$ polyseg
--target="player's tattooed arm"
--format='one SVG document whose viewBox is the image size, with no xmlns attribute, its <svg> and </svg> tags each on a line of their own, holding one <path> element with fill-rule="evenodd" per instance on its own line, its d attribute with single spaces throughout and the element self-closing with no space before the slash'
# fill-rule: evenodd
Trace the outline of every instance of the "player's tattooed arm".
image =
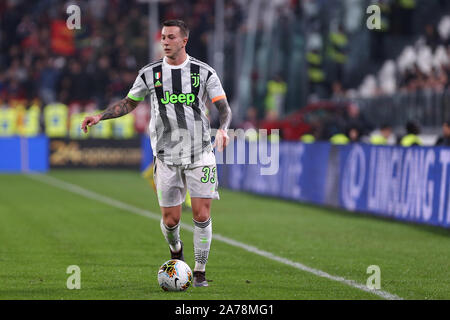
<svg viewBox="0 0 450 320">
<path fill-rule="evenodd" d="M 136 108 L 139 102 L 132 100 L 128 98 L 125 98 L 109 107 L 103 112 L 99 114 L 85 117 L 82 123 L 81 128 L 86 134 L 90 126 L 96 125 L 99 121 L 109 119 L 117 118 L 129 113 Z"/>
<path fill-rule="evenodd" d="M 231 109 L 226 98 L 219 100 L 215 102 L 214 103 L 219 112 L 219 122 L 220 124 L 219 129 L 228 130 L 229 126 L 231 122 L 232 114 Z"/>
<path fill-rule="evenodd" d="M 229 142 L 229 138 L 227 134 L 227 131 L 230 124 L 232 115 L 230 107 L 226 98 L 215 101 L 214 104 L 219 112 L 219 122 L 220 124 L 216 134 L 214 143 L 213 147 L 217 147 L 218 151 L 222 152 Z"/>
<path fill-rule="evenodd" d="M 134 110 L 137 106 L 139 102 L 137 101 L 132 100 L 128 98 L 125 98 L 114 104 L 109 107 L 102 113 L 101 112 L 101 116 L 100 120 L 103 120 L 117 118 L 127 114 Z"/>
</svg>

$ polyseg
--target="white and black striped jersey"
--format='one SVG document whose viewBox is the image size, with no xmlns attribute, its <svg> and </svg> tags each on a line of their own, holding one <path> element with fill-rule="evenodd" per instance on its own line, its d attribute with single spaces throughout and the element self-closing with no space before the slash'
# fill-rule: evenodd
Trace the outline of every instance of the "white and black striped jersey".
<svg viewBox="0 0 450 320">
<path fill-rule="evenodd" d="M 187 60 L 180 65 L 175 66 L 168 64 L 165 58 L 149 64 L 140 70 L 137 78 L 128 94 L 128 98 L 138 101 L 143 101 L 146 95 L 150 93 L 151 117 L 149 128 L 153 154 L 166 164 L 189 164 L 198 160 L 203 151 L 211 147 L 210 124 L 206 114 L 206 99 L 209 98 L 214 102 L 226 97 L 220 81 L 214 69 L 205 63 L 187 55 Z"/>
</svg>

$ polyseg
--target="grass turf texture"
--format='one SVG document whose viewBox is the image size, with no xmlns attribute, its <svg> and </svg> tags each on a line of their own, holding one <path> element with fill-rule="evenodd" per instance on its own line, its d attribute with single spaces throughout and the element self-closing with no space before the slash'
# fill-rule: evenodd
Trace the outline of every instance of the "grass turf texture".
<svg viewBox="0 0 450 320">
<path fill-rule="evenodd" d="M 161 291 L 156 280 L 159 266 L 169 258 L 169 250 L 160 231 L 159 222 L 34 180 L 22 175 L 0 175 L 0 299 L 380 299 L 376 295 L 305 272 L 214 240 L 207 268 L 207 278 L 212 279 L 209 288 L 191 288 L 185 293 L 169 293 Z M 369 265 L 378 265 L 381 269 L 381 289 L 406 299 L 450 299 L 450 230 L 414 225 L 352 213 L 230 191 L 221 189 L 221 201 L 213 201 L 213 232 L 320 270 L 365 284 L 370 275 L 365 272 Z M 137 172 L 121 171 L 58 171 L 48 174 L 54 177 L 139 208 L 158 213 L 159 209 L 155 195 L 147 183 Z M 81 290 L 68 290 L 66 269 L 70 265 L 78 265 L 81 269 Z M 192 233 L 181 229 L 181 236 L 185 245 L 185 257 L 188 264 L 194 267 Z M 190 212 L 183 212 L 182 222 L 192 224 Z"/>
</svg>

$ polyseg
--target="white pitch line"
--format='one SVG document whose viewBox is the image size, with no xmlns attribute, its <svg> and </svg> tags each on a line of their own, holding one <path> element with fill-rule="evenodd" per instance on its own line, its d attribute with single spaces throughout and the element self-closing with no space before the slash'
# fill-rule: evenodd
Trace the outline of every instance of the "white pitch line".
<svg viewBox="0 0 450 320">
<path fill-rule="evenodd" d="M 301 263 L 290 260 L 276 255 L 272 253 L 227 237 L 215 233 L 212 238 L 230 245 L 267 258 L 295 268 L 315 275 L 324 278 L 342 283 L 355 288 L 378 296 L 388 300 L 403 300 L 403 298 L 385 291 L 370 289 L 365 285 L 359 283 L 353 280 L 349 280 L 339 276 L 331 275 L 321 270 L 309 267 Z M 47 175 L 34 174 L 25 175 L 32 179 L 82 196 L 129 212 L 155 220 L 160 221 L 161 215 L 122 202 L 106 196 L 97 193 L 81 187 Z M 194 228 L 191 226 L 180 222 L 180 226 L 184 229 L 193 232 Z"/>
</svg>

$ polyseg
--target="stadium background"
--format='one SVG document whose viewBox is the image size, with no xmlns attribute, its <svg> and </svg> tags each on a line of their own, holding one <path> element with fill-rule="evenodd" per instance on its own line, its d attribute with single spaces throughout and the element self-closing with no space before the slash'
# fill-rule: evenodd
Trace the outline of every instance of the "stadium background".
<svg viewBox="0 0 450 320">
<path fill-rule="evenodd" d="M 131 190 L 136 190 L 139 173 L 151 162 L 147 128 L 149 109 L 148 101 L 143 102 L 131 115 L 102 123 L 84 136 L 79 126 L 85 114 L 98 112 L 126 95 L 140 67 L 162 55 L 159 45 L 160 20 L 184 18 L 191 30 L 187 53 L 215 67 L 221 79 L 233 112 L 232 128 L 266 129 L 273 142 L 276 138 L 274 129 L 279 129 L 281 174 L 263 177 L 258 172 L 264 166 L 224 165 L 218 169 L 222 188 L 223 198 L 235 199 L 235 211 L 247 210 L 249 222 L 260 214 L 263 221 L 272 221 L 270 215 L 280 207 L 289 219 L 304 219 L 301 213 L 315 211 L 334 215 L 332 224 L 342 229 L 333 231 L 312 220 L 316 236 L 322 234 L 336 239 L 347 222 L 356 236 L 349 243 L 358 243 L 360 252 L 368 248 L 360 242 L 367 232 L 378 231 L 374 238 L 390 237 L 381 232 L 384 227 L 422 244 L 410 255 L 422 255 L 434 243 L 428 257 L 448 267 L 448 227 L 450 223 L 447 194 L 450 187 L 447 170 L 449 133 L 442 132 L 444 123 L 450 116 L 450 2 L 437 0 L 345 0 L 312 0 L 242 1 L 238 0 L 170 1 L 32 1 L 9 0 L 0 2 L 1 45 L 0 64 L 0 172 L 9 173 L 46 172 L 51 185 L 64 181 L 110 196 L 116 194 L 109 184 L 122 182 Z M 428 279 L 419 267 L 416 283 L 401 287 L 404 279 L 397 275 L 390 288 L 407 298 L 450 298 L 447 270 L 431 269 L 432 279 Z M 9 222 L 19 200 L 18 192 L 35 192 L 26 175 L 2 174 L 0 178 L 4 200 L 12 196 L 10 206 L 5 205 L 5 222 Z M 369 298 L 345 291 L 327 297 L 323 290 L 317 295 L 268 294 L 267 298 Z M 70 3 L 81 7 L 81 30 L 67 30 L 67 7 Z M 377 4 L 381 11 L 381 30 L 371 30 L 366 26 L 368 5 Z M 408 134 L 405 127 L 409 121 L 423 146 L 407 151 L 401 139 Z M 418 225 L 399 224 L 391 219 L 374 220 L 358 213 L 350 216 L 329 206 L 413 222 Z M 393 156 L 400 158 L 398 173 L 377 181 L 369 177 L 382 175 Z M 28 295 L 23 286 L 20 292 L 2 291 L 0 297 L 56 297 L 49 293 Z M 383 147 L 371 147 L 383 126 L 393 128 Z M 138 192 L 150 200 L 133 204 L 159 212 L 149 189 Z M 263 239 L 243 237 L 242 241 L 272 247 Z M 119 294 L 103 295 L 94 292 L 87 295 L 91 298 L 124 298 Z M 388 250 L 403 250 L 404 246 L 387 241 L 382 245 Z M 210 107 L 211 126 L 218 127 L 217 111 Z M 217 222 L 221 222 L 220 210 L 228 211 L 225 201 L 218 205 Z M 17 284 L 5 270 L 3 275 L 13 289 Z M 397 194 L 393 206 L 389 197 L 381 189 Z M 268 199 L 252 198 L 247 192 L 272 197 Z M 349 277 L 365 278 L 336 267 Z M 433 148 L 439 136 L 444 138 L 440 148 Z M 99 181 L 99 185 L 85 184 L 89 177 Z M 281 244 L 280 254 L 294 250 Z M 320 204 L 326 207 L 311 207 L 296 202 Z M 260 201 L 266 204 L 269 212 L 261 212 Z M 365 219 L 353 225 L 356 215 Z M 308 223 L 293 233 L 306 231 Z M 247 136 L 249 147 L 256 136 Z M 445 228 L 419 226 L 424 223 Z M 398 184 L 395 188 L 387 189 L 389 183 Z M 12 241 L 5 230 L 5 241 Z M 278 237 L 276 229 L 269 239 Z M 329 261 L 317 264 L 326 268 Z M 262 223 L 259 228 L 270 234 Z M 231 298 L 225 294 L 214 297 Z"/>
</svg>

